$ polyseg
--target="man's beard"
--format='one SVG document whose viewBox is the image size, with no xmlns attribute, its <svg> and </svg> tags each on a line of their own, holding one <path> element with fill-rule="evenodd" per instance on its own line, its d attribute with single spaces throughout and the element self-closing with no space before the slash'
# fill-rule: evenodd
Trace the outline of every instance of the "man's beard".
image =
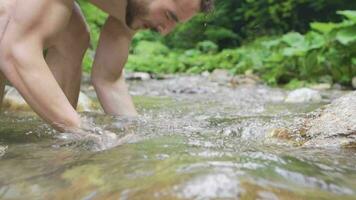
<svg viewBox="0 0 356 200">
<path fill-rule="evenodd" d="M 139 28 L 137 27 L 132 27 L 135 25 L 133 24 L 138 18 L 142 18 L 148 15 L 148 7 L 150 3 L 153 0 L 127 0 L 126 18 L 126 22 L 129 27 L 132 28 Z"/>
</svg>

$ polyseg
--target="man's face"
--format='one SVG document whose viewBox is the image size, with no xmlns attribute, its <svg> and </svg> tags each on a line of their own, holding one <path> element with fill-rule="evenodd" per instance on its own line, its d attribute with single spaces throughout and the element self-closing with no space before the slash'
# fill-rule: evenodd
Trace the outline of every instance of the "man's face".
<svg viewBox="0 0 356 200">
<path fill-rule="evenodd" d="M 129 26 L 135 30 L 140 29 L 151 29 L 165 35 L 172 31 L 177 24 L 178 23 L 185 22 L 192 18 L 200 9 L 200 0 L 131 0 L 128 12 L 131 16 L 131 18 Z"/>
</svg>

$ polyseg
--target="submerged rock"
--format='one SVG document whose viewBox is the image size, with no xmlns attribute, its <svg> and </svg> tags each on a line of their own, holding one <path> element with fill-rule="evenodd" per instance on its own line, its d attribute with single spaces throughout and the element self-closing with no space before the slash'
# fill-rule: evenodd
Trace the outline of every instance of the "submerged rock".
<svg viewBox="0 0 356 200">
<path fill-rule="evenodd" d="M 285 100 L 286 103 L 309 103 L 307 102 L 320 103 L 322 99 L 322 98 L 319 92 L 318 91 L 307 88 L 300 88 L 302 89 L 298 89 L 291 92 L 289 94 Z"/>
<path fill-rule="evenodd" d="M 3 105 L 5 109 L 13 111 L 32 111 L 31 107 L 29 106 L 17 90 L 13 87 L 7 87 L 7 91 L 4 98 Z M 82 92 L 80 92 L 78 103 L 77 110 L 81 112 L 84 111 L 92 111 L 94 107 L 94 103 L 93 102 L 87 95 Z"/>
</svg>

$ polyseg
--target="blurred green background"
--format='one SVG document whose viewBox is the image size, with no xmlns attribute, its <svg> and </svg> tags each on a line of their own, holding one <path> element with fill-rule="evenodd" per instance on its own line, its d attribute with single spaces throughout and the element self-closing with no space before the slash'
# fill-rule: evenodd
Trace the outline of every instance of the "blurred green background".
<svg viewBox="0 0 356 200">
<path fill-rule="evenodd" d="M 215 11 L 207 15 L 200 14 L 189 22 L 178 26 L 173 33 L 165 37 L 161 37 L 156 33 L 145 31 L 137 33 L 132 43 L 130 54 L 126 69 L 133 71 L 140 71 L 158 74 L 169 73 L 198 73 L 220 69 L 227 69 L 233 74 L 253 73 L 270 85 L 283 85 L 290 88 L 298 87 L 313 83 L 339 83 L 347 86 L 351 85 L 351 79 L 356 76 L 356 0 L 217 0 Z M 91 47 L 87 52 L 84 61 L 84 70 L 89 72 L 90 70 L 101 27 L 108 16 L 84 0 L 78 0 L 91 29 Z"/>
</svg>

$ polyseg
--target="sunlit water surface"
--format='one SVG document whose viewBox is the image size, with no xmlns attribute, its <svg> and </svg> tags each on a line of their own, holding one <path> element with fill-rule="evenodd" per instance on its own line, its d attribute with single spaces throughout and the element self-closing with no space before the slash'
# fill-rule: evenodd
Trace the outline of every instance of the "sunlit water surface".
<svg viewBox="0 0 356 200">
<path fill-rule="evenodd" d="M 272 128 L 289 127 L 295 119 L 320 106 L 311 104 L 299 105 L 290 105 L 281 103 L 285 91 L 260 86 L 254 87 L 229 88 L 208 86 L 206 92 L 203 87 L 186 88 L 178 92 L 169 87 L 162 89 L 159 81 L 151 83 L 150 92 L 145 89 L 146 84 L 133 84 L 133 90 L 136 94 L 135 101 L 143 116 L 136 120 L 110 118 L 97 112 L 82 114 L 102 127 L 113 131 L 122 137 L 130 133 L 135 135 L 129 143 L 105 151 L 97 152 L 90 151 L 90 143 L 66 142 L 54 138 L 55 133 L 32 114 L 4 112 L 0 118 L 0 199 L 294 199 L 356 199 L 356 150 L 319 149 L 301 148 L 285 142 L 272 142 L 265 139 Z"/>
</svg>

